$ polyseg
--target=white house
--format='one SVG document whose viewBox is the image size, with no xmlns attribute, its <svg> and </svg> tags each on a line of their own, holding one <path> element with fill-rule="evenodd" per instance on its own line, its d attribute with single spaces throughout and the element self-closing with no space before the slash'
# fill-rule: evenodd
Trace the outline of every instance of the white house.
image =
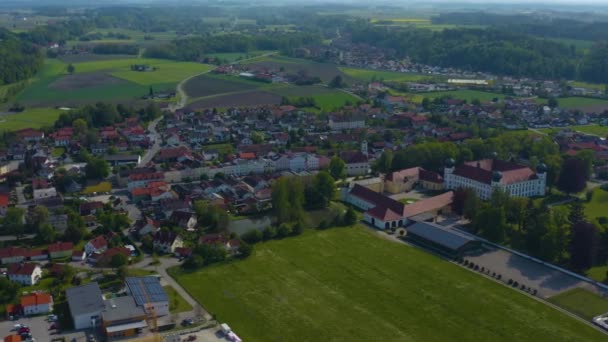
<svg viewBox="0 0 608 342">
<path fill-rule="evenodd" d="M 482 160 L 468 162 L 456 167 L 453 160 L 448 160 L 444 169 L 444 177 L 446 189 L 470 188 L 474 190 L 480 198 L 486 200 L 490 198 L 494 189 L 502 189 L 511 196 L 516 197 L 523 197 L 544 196 L 546 187 L 546 167 L 543 163 L 539 165 L 536 172 L 529 167 L 510 162 L 503 161 L 496 159 L 486 159 Z"/>
<path fill-rule="evenodd" d="M 154 250 L 165 253 L 174 253 L 175 249 L 179 247 L 183 247 L 183 241 L 181 237 L 177 233 L 173 232 L 158 231 L 154 236 L 153 242 L 153 246 Z"/>
<path fill-rule="evenodd" d="M 101 326 L 101 313 L 105 308 L 101 291 L 96 281 L 82 286 L 73 287 L 66 290 L 66 297 L 74 325 L 74 328 L 78 330 Z"/>
<path fill-rule="evenodd" d="M 52 312 L 53 308 L 53 297 L 47 293 L 43 293 L 35 292 L 28 295 L 23 296 L 20 301 L 21 307 L 23 311 L 23 314 L 27 316 L 31 315 L 44 314 Z"/>
<path fill-rule="evenodd" d="M 34 285 L 40 280 L 42 276 L 42 272 L 41 268 L 37 264 L 29 263 L 23 264 L 13 264 L 9 266 L 7 273 L 9 280 L 19 283 L 24 286 L 29 286 Z"/>
<path fill-rule="evenodd" d="M 333 114 L 329 116 L 329 120 L 328 124 L 331 130 L 336 131 L 349 129 L 364 128 L 365 126 L 365 117 L 361 115 L 339 115 Z"/>
</svg>

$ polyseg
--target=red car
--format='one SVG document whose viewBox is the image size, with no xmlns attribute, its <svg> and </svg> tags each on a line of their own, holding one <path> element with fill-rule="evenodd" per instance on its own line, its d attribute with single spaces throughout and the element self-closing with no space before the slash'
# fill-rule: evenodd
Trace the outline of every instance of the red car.
<svg viewBox="0 0 608 342">
<path fill-rule="evenodd" d="M 49 328 L 49 330 L 53 330 L 58 328 L 58 325 L 56 323 L 52 323 Z"/>
<path fill-rule="evenodd" d="M 30 329 L 27 327 L 23 327 L 19 329 L 18 332 L 19 334 L 23 334 L 30 333 Z"/>
</svg>

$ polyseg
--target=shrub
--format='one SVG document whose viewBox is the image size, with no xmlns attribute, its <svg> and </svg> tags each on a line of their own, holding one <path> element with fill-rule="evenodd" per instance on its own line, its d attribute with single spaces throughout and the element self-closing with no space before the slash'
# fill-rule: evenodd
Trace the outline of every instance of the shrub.
<svg viewBox="0 0 608 342">
<path fill-rule="evenodd" d="M 275 227 L 270 226 L 265 229 L 264 230 L 262 236 L 263 234 L 263 239 L 266 240 L 274 239 L 277 235 L 277 231 Z"/>
<path fill-rule="evenodd" d="M 277 233 L 278 237 L 283 238 L 288 236 L 292 234 L 293 230 L 291 225 L 286 223 L 282 223 L 279 227 L 277 231 Z"/>
<path fill-rule="evenodd" d="M 259 242 L 263 240 L 263 235 L 260 231 L 256 229 L 252 229 L 241 236 L 242 240 L 250 244 L 254 244 Z"/>
<path fill-rule="evenodd" d="M 509 279 L 507 283 L 509 285 L 511 285 L 513 283 L 512 279 Z"/>
<path fill-rule="evenodd" d="M 498 281 L 499 280 L 503 277 L 499 274 L 497 276 Z"/>
<path fill-rule="evenodd" d="M 532 291 L 533 295 L 536 295 L 537 294 L 537 290 L 535 289 Z"/>
<path fill-rule="evenodd" d="M 520 288 L 522 289 L 520 290 L 525 290 L 526 288 L 526 287 L 523 283 Z"/>
<path fill-rule="evenodd" d="M 324 220 L 320 222 L 317 228 L 321 230 L 324 230 L 328 228 L 328 223 Z"/>
<path fill-rule="evenodd" d="M 519 287 L 517 286 L 519 285 L 517 281 L 514 281 L 512 285 L 515 287 Z"/>
<path fill-rule="evenodd" d="M 301 222 L 297 222 L 293 227 L 293 234 L 295 235 L 299 235 L 303 233 L 304 229 L 303 224 Z"/>
<path fill-rule="evenodd" d="M 469 261 L 465 259 L 463 263 L 464 263 L 465 266 L 468 266 L 469 262 Z"/>
<path fill-rule="evenodd" d="M 475 271 L 478 271 L 479 270 L 479 266 L 477 265 L 475 265 L 474 268 Z"/>
</svg>

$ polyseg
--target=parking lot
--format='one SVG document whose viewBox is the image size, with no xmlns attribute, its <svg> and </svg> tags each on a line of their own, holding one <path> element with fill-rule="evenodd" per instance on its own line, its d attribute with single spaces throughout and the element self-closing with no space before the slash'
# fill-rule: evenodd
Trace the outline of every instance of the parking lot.
<svg viewBox="0 0 608 342">
<path fill-rule="evenodd" d="M 12 334 L 16 334 L 16 331 L 14 331 L 14 324 L 20 324 L 25 325 L 29 327 L 32 337 L 36 339 L 36 341 L 49 341 L 53 338 L 49 331 L 50 323 L 46 321 L 46 316 L 30 317 L 29 319 L 28 317 L 23 318 L 13 321 L 6 321 L 0 322 L 0 332 L 2 332 L 2 337 L 12 333 Z"/>
</svg>

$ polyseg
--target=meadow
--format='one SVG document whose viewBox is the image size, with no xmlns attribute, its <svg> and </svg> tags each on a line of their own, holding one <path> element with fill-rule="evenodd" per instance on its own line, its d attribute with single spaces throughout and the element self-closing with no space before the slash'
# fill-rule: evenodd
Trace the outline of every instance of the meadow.
<svg viewBox="0 0 608 342">
<path fill-rule="evenodd" d="M 256 245 L 253 254 L 245 260 L 210 266 L 195 272 L 187 273 L 174 268 L 170 270 L 174 277 L 210 312 L 221 322 L 227 322 L 240 337 L 248 341 L 317 341 L 321 338 L 325 341 L 448 341 L 457 336 L 459 341 L 554 341 L 558 340 L 595 341 L 605 340 L 605 336 L 592 328 L 522 294 L 418 249 L 383 239 L 366 228 L 358 226 L 320 231 L 306 231 L 302 236 L 272 241 Z"/>
<path fill-rule="evenodd" d="M 402 93 L 394 92 L 394 95 L 402 95 L 409 98 L 412 102 L 417 103 L 421 103 L 424 98 L 426 97 L 430 99 L 438 98 L 446 96 L 449 96 L 455 99 L 465 100 L 470 103 L 472 101 L 476 99 L 482 102 L 487 102 L 492 101 L 496 98 L 503 100 L 505 96 L 502 94 L 482 91 L 474 90 L 455 90 L 451 91 L 441 91 L 437 92 L 417 93 Z"/>
<path fill-rule="evenodd" d="M 603 298 L 587 290 L 580 288 L 577 288 L 564 292 L 550 298 L 549 301 L 590 321 L 594 317 L 608 312 L 608 299 Z"/>
<path fill-rule="evenodd" d="M 268 53 L 272 53 L 275 51 L 267 50 L 257 50 L 244 53 L 240 52 L 230 53 L 211 53 L 206 56 L 211 57 L 217 58 L 223 61 L 232 62 L 245 59 L 258 57 Z"/>
<path fill-rule="evenodd" d="M 595 98 L 579 97 L 566 97 L 562 98 L 557 98 L 559 108 L 571 109 L 588 110 L 598 109 L 599 110 L 608 109 L 608 100 Z M 546 99 L 538 98 L 535 101 L 540 104 L 544 104 L 548 101 Z"/>
<path fill-rule="evenodd" d="M 26 108 L 26 110 L 20 113 L 11 114 L 0 116 L 0 131 L 13 131 L 28 128 L 40 128 L 46 126 L 52 126 L 63 111 L 58 109 L 46 108 Z"/>
<path fill-rule="evenodd" d="M 556 128 L 558 127 L 552 128 L 547 128 L 539 129 L 541 132 L 549 134 L 557 133 L 561 130 L 567 129 L 588 134 L 595 135 L 602 137 L 608 137 L 608 126 L 601 126 L 593 124 L 591 125 L 579 125 L 564 127 Z"/>
</svg>

